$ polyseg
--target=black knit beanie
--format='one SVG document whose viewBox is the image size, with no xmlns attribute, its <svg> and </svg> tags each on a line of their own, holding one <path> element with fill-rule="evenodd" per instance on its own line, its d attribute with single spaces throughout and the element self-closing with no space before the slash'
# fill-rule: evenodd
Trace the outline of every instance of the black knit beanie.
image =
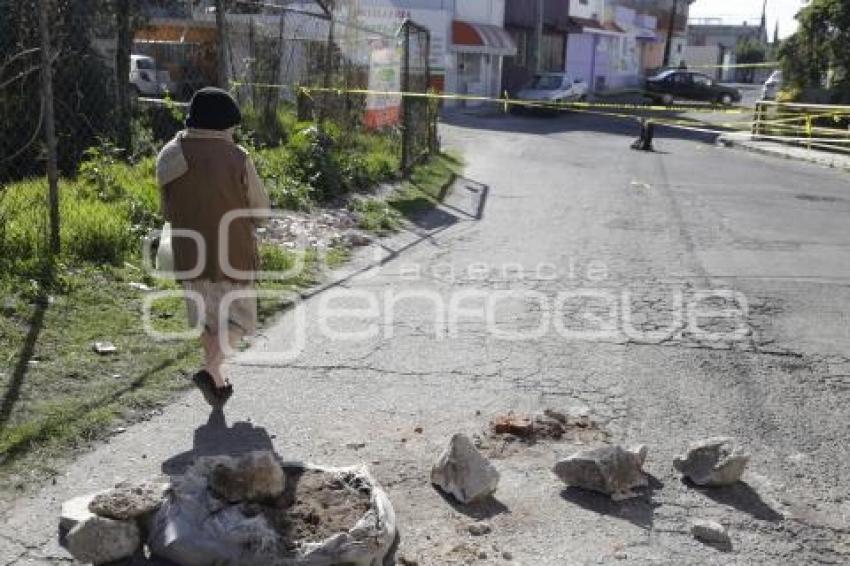
<svg viewBox="0 0 850 566">
<path fill-rule="evenodd" d="M 213 87 L 206 87 L 199 90 L 193 95 L 188 116 L 185 123 L 188 128 L 195 128 L 217 130 L 224 130 L 239 125 L 242 120 L 241 112 L 237 103 L 229 93 L 219 88 Z"/>
</svg>

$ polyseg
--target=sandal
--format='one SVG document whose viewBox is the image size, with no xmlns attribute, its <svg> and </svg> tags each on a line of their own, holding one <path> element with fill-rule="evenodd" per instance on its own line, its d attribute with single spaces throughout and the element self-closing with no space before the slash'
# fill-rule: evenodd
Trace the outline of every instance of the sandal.
<svg viewBox="0 0 850 566">
<path fill-rule="evenodd" d="M 233 394 L 233 386 L 229 383 L 222 387 L 217 386 L 211 374 L 205 370 L 201 370 L 194 375 L 192 379 L 194 384 L 198 387 L 203 395 L 206 402 L 213 407 L 219 407 L 224 405 Z"/>
</svg>

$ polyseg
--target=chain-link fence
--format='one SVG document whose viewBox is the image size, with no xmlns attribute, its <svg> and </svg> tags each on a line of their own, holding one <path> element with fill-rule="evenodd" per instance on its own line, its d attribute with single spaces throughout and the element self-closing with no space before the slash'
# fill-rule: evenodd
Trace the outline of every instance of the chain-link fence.
<svg viewBox="0 0 850 566">
<path fill-rule="evenodd" d="M 0 182 L 44 173 L 44 114 L 39 7 L 46 6 L 59 168 L 64 175 L 74 175 L 87 149 L 108 142 L 130 159 L 149 152 L 181 127 L 181 110 L 199 87 L 230 84 L 243 106 L 250 124 L 266 142 L 275 138 L 275 117 L 283 106 L 297 107 L 301 120 L 333 120 L 342 131 L 379 130 L 399 136 L 399 169 L 406 170 L 421 156 L 436 149 L 437 104 L 424 97 L 403 96 L 399 93 L 428 93 L 430 37 L 428 30 L 411 21 L 399 21 L 397 26 L 373 27 L 358 11 L 358 2 L 325 3 L 288 0 L 266 2 L 199 0 L 149 0 L 138 2 L 115 0 L 0 0 L 0 115 L 5 127 L 0 143 Z M 215 10 L 219 3 L 227 7 L 220 25 Z"/>
<path fill-rule="evenodd" d="M 430 78 L 429 68 L 430 34 L 427 29 L 407 20 L 399 22 L 391 28 L 372 27 L 359 13 L 356 2 L 338 2 L 326 12 L 311 2 L 285 5 L 252 4 L 261 7 L 257 13 L 228 14 L 226 24 L 226 48 L 232 81 L 242 105 L 261 118 L 261 124 L 273 124 L 275 114 L 280 104 L 295 103 L 300 120 L 330 121 L 346 133 L 368 130 L 378 130 L 398 137 L 398 158 L 401 170 L 406 171 L 419 159 L 437 148 L 436 124 L 438 107 L 423 95 L 428 93 Z"/>
</svg>

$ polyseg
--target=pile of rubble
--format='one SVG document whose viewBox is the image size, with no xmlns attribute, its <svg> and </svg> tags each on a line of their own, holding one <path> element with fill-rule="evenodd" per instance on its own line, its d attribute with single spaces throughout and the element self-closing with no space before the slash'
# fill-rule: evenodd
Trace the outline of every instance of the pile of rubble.
<svg viewBox="0 0 850 566">
<path fill-rule="evenodd" d="M 553 469 L 554 474 L 569 487 L 601 493 L 617 502 L 641 496 L 642 489 L 649 487 L 649 476 L 642 470 L 650 449 L 645 445 L 628 447 L 607 445 L 579 451 L 557 462 Z M 499 472 L 467 436 L 457 433 L 451 438 L 448 448 L 438 458 L 431 471 L 431 483 L 463 505 L 489 499 L 498 490 Z M 673 466 L 692 485 L 710 488 L 734 485 L 741 480 L 750 458 L 731 438 L 717 437 L 691 443 L 684 454 L 674 459 Z M 558 439 L 563 435 L 572 418 L 567 414 L 547 410 L 544 417 L 524 417 L 511 414 L 498 418 L 491 423 L 492 433 L 513 435 L 524 440 L 544 437 Z M 725 527 L 714 521 L 696 520 L 691 524 L 691 533 L 698 540 L 724 550 L 731 549 L 731 541 Z M 581 421 L 585 427 L 591 422 L 587 415 Z"/>
<path fill-rule="evenodd" d="M 262 241 L 288 249 L 327 248 L 342 245 L 357 247 L 372 243 L 372 237 L 357 229 L 358 221 L 358 214 L 344 208 L 323 210 L 316 212 L 283 212 L 268 221 L 264 227 L 257 229 Z"/>
<path fill-rule="evenodd" d="M 152 481 L 120 484 L 110 490 L 70 500 L 63 505 L 60 526 L 64 543 L 74 558 L 84 563 L 103 564 L 135 557 L 155 556 L 181 566 L 216 564 L 276 565 L 329 564 L 343 563 L 361 566 L 377 566 L 383 563 L 397 537 L 394 511 L 385 493 L 364 468 L 328 469 L 296 463 L 281 463 L 272 452 L 252 452 L 239 457 L 219 456 L 199 458 L 183 475 L 172 478 L 170 483 Z"/>
<path fill-rule="evenodd" d="M 184 474 L 165 482 L 122 483 L 106 491 L 70 500 L 63 505 L 60 529 L 69 552 L 80 562 L 103 564 L 133 557 L 157 556 L 182 566 L 217 564 L 264 565 L 344 564 L 379 566 L 389 559 L 398 534 L 391 502 L 365 468 L 328 469 L 280 462 L 272 452 L 262 450 L 237 457 L 215 456 L 198 458 Z M 552 471 L 570 489 L 590 490 L 620 501 L 637 497 L 649 486 L 649 476 L 642 470 L 650 449 L 644 445 L 627 448 L 613 443 L 579 451 L 557 462 Z M 499 471 L 465 434 L 455 434 L 431 468 L 430 483 L 463 506 L 487 501 L 496 493 L 500 479 Z M 689 484 L 711 488 L 739 483 L 750 459 L 730 438 L 719 437 L 693 443 L 671 463 Z M 590 426 L 590 415 L 571 415 L 548 410 L 542 419 L 509 415 L 491 422 L 494 433 L 530 438 L 539 435 L 559 439 L 570 425 Z M 694 520 L 690 532 L 698 540 L 722 549 L 732 548 L 725 526 L 712 521 Z M 492 532 L 489 524 L 481 522 L 469 525 L 469 533 L 479 538 Z"/>
</svg>

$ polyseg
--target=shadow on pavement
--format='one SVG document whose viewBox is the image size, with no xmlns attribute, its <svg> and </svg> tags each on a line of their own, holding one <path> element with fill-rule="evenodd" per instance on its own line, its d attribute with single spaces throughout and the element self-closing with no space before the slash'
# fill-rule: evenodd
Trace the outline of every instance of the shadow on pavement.
<svg viewBox="0 0 850 566">
<path fill-rule="evenodd" d="M 506 505 L 494 497 L 490 497 L 486 499 L 466 504 L 460 503 L 451 496 L 434 486 L 434 490 L 457 512 L 473 519 L 480 521 L 490 519 L 498 515 L 506 513 L 509 514 L 510 510 Z"/>
<path fill-rule="evenodd" d="M 465 114 L 461 112 L 447 112 L 441 118 L 442 122 L 449 125 L 472 129 L 531 134 L 548 134 L 591 132 L 637 138 L 640 132 L 639 116 L 621 118 L 603 115 L 574 112 L 566 112 L 556 115 L 509 115 L 495 113 L 479 115 Z M 671 127 L 658 124 L 655 130 L 656 139 L 675 139 L 710 144 L 715 144 L 719 133 L 702 132 Z"/>
<path fill-rule="evenodd" d="M 274 452 L 272 440 L 265 428 L 255 426 L 249 422 L 236 422 L 231 427 L 227 425 L 226 418 L 222 409 L 218 408 L 211 412 L 208 421 L 197 429 L 194 434 L 192 449 L 173 456 L 162 463 L 162 472 L 171 476 L 182 474 L 199 456 L 238 455 L 254 451 L 268 450 Z"/>
<path fill-rule="evenodd" d="M 648 474 L 649 486 L 643 490 L 643 496 L 618 502 L 603 494 L 571 486 L 562 490 L 561 496 L 564 500 L 601 515 L 624 520 L 644 529 L 651 529 L 654 521 L 654 510 L 662 504 L 653 501 L 652 495 L 654 491 L 663 487 L 663 483 L 652 475 Z"/>
<path fill-rule="evenodd" d="M 758 492 L 745 482 L 739 482 L 731 486 L 719 487 L 701 487 L 687 480 L 682 480 L 688 487 L 696 490 L 708 498 L 718 503 L 730 506 L 757 519 L 770 522 L 780 522 L 784 517 L 764 502 Z"/>
</svg>

